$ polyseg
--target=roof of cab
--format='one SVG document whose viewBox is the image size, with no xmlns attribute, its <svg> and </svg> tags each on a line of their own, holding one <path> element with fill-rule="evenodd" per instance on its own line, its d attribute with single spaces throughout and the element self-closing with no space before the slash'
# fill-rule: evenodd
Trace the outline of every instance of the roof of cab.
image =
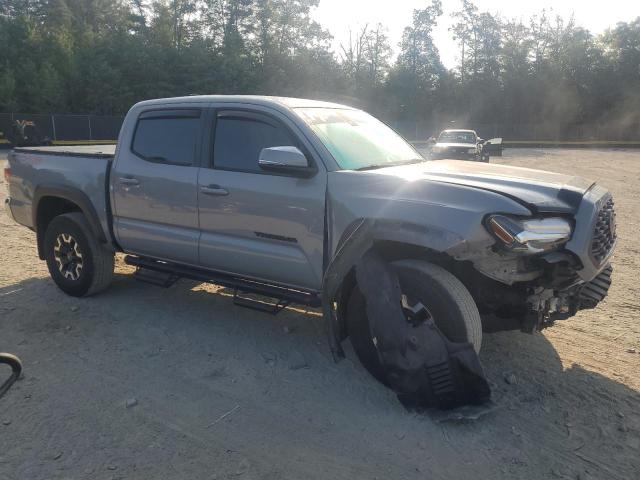
<svg viewBox="0 0 640 480">
<path fill-rule="evenodd" d="M 470 133 L 472 133 L 476 134 L 477 133 L 473 130 L 467 129 L 446 129 L 441 132 L 441 133 L 450 132 Z"/>
<path fill-rule="evenodd" d="M 335 103 L 307 99 L 287 97 L 266 96 L 252 95 L 193 95 L 189 96 L 156 99 L 139 102 L 136 106 L 145 106 L 178 103 L 188 103 L 192 102 L 196 103 L 209 102 L 242 103 L 267 106 L 275 106 L 284 107 L 289 109 L 306 107 L 325 108 L 343 108 L 352 109 L 352 107 Z"/>
</svg>

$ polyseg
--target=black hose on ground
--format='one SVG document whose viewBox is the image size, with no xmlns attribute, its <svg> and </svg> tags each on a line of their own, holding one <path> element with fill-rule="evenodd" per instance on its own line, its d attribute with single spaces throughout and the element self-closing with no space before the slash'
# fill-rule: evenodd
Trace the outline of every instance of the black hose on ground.
<svg viewBox="0 0 640 480">
<path fill-rule="evenodd" d="M 18 379 L 19 379 L 22 372 L 22 364 L 19 358 L 13 354 L 5 353 L 0 352 L 0 364 L 5 364 L 9 365 L 12 370 L 12 374 L 0 387 L 0 396 L 1 398 Z"/>
</svg>

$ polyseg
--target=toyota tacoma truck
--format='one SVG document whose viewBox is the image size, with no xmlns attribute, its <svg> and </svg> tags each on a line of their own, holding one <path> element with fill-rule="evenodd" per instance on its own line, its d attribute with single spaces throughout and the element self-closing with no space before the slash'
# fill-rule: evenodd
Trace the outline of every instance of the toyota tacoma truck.
<svg viewBox="0 0 640 480">
<path fill-rule="evenodd" d="M 357 356 L 376 378 L 398 390 L 415 391 L 415 351 L 428 356 L 446 344 L 453 358 L 456 344 L 466 344 L 475 356 L 481 347 L 484 319 L 492 319 L 491 330 L 518 328 L 533 332 L 596 304 L 606 296 L 611 280 L 610 260 L 617 239 L 613 198 L 604 187 L 578 177 L 524 168 L 453 160 L 428 161 L 392 129 L 361 110 L 330 103 L 299 99 L 253 96 L 194 96 L 145 101 L 132 106 L 125 119 L 116 146 L 95 146 L 15 148 L 10 154 L 5 174 L 9 192 L 5 207 L 11 218 L 36 232 L 38 256 L 46 262 L 52 279 L 65 294 L 84 297 L 105 290 L 113 278 L 115 253 L 122 252 L 126 263 L 135 266 L 137 279 L 168 287 L 181 277 L 232 287 L 236 304 L 275 313 L 292 303 L 323 307 L 329 342 L 336 360 L 344 356 L 341 343 L 350 336 Z M 444 382 L 433 358 L 428 381 L 436 397 L 454 384 Z M 433 335 L 419 329 L 425 325 L 440 333 L 435 347 Z M 402 374 L 411 371 L 411 383 Z"/>
</svg>

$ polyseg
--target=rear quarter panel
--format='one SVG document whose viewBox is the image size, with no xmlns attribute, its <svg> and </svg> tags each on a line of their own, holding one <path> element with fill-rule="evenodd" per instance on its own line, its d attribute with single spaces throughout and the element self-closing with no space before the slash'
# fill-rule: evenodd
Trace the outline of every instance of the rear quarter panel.
<svg viewBox="0 0 640 480">
<path fill-rule="evenodd" d="M 10 153 L 8 158 L 11 171 L 11 180 L 8 186 L 12 213 L 17 222 L 30 228 L 34 228 L 33 201 L 39 189 L 50 188 L 64 188 L 79 190 L 88 197 L 96 212 L 105 237 L 109 238 L 109 231 L 106 198 L 106 179 L 110 161 L 106 158 L 49 154 L 41 154 L 29 152 L 22 152 L 18 150 Z"/>
</svg>

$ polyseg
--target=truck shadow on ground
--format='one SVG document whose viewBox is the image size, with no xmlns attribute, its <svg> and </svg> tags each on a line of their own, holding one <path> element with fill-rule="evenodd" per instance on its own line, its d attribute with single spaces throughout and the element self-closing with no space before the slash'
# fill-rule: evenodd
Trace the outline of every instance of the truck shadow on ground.
<svg viewBox="0 0 640 480">
<path fill-rule="evenodd" d="M 393 394 L 369 377 L 348 347 L 348 360 L 333 364 L 326 340 L 322 318 L 317 311 L 285 311 L 276 317 L 234 306 L 228 292 L 213 293 L 192 281 L 180 281 L 169 290 L 138 283 L 129 275 L 117 274 L 111 289 L 98 296 L 79 300 L 63 295 L 48 278 L 32 278 L 0 289 L 0 349 L 18 354 L 25 364 L 25 380 L 13 387 L 21 392 L 2 406 L 9 409 L 32 390 L 42 391 L 53 413 L 57 410 L 55 393 L 62 388 L 92 392 L 118 402 L 132 393 L 158 415 L 170 413 L 173 422 L 187 429 L 202 429 L 202 417 L 209 419 L 218 406 L 244 405 L 255 425 L 269 430 L 275 444 L 293 441 L 275 419 L 308 418 L 305 435 L 331 434 L 336 436 L 326 454 L 341 456 L 345 441 L 357 441 L 364 430 L 368 437 L 384 439 L 392 430 L 396 440 L 414 445 L 404 452 L 410 459 L 423 454 L 416 445 L 443 450 L 442 434 L 458 455 L 465 450 L 470 474 L 477 455 L 494 458 L 500 466 L 494 476 L 529 478 L 584 478 L 633 478 L 640 470 L 640 394 L 626 385 L 577 365 L 564 366 L 555 348 L 544 336 L 509 332 L 485 335 L 481 359 L 492 388 L 494 410 L 477 421 L 458 424 L 436 422 L 435 417 L 408 413 L 399 405 Z M 108 389 L 98 390 L 95 382 L 104 382 Z"/>
</svg>

